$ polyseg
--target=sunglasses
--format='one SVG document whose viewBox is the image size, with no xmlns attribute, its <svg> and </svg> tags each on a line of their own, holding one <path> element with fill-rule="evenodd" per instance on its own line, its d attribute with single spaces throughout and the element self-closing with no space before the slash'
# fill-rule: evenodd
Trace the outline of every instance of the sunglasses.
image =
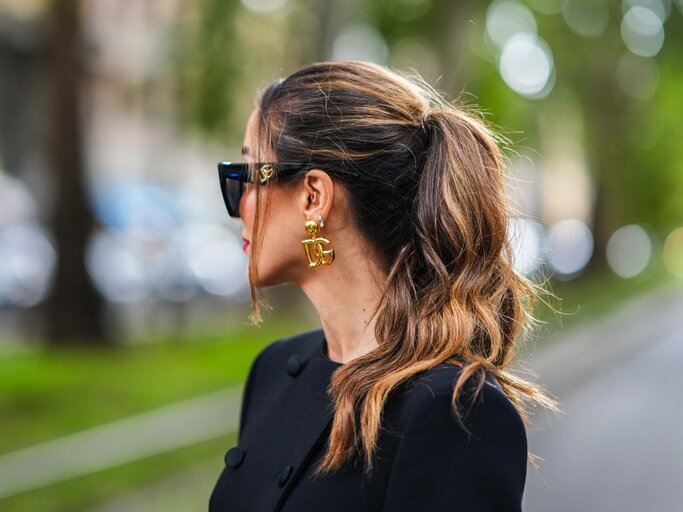
<svg viewBox="0 0 683 512">
<path fill-rule="evenodd" d="M 305 169 L 321 168 L 319 164 L 311 163 L 246 163 L 218 162 L 218 171 L 222 195 L 228 212 L 230 216 L 236 218 L 240 218 L 239 206 L 244 190 L 244 183 L 254 183 L 258 180 L 261 185 L 268 183 L 275 175 L 284 177 Z M 359 174 L 348 172 L 349 177 L 357 178 Z"/>
<path fill-rule="evenodd" d="M 239 204 L 244 191 L 244 183 L 255 183 L 257 179 L 261 185 L 268 183 L 272 179 L 276 172 L 278 176 L 287 176 L 303 169 L 315 168 L 315 164 L 291 163 L 245 163 L 219 162 L 218 169 L 221 188 L 224 201 L 230 217 L 239 218 Z"/>
</svg>

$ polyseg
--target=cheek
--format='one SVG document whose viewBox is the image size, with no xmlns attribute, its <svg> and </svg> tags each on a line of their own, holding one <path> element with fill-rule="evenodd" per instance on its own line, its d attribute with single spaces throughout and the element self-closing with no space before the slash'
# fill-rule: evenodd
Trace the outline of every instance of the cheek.
<svg viewBox="0 0 683 512">
<path fill-rule="evenodd" d="M 283 194 L 277 189 L 268 190 L 270 202 L 271 200 L 268 220 L 263 219 L 261 249 L 258 259 L 258 274 L 264 285 L 268 286 L 295 281 L 299 270 L 306 267 L 306 258 L 302 241 L 308 237 L 305 228 L 305 220 L 302 214 L 297 211 L 296 205 L 289 196 Z M 265 190 L 262 189 L 260 198 L 261 206 L 265 205 Z"/>
<path fill-rule="evenodd" d="M 252 185 L 248 185 L 244 192 L 240 201 L 240 216 L 244 225 L 250 229 L 252 228 L 255 214 L 255 192 Z"/>
</svg>

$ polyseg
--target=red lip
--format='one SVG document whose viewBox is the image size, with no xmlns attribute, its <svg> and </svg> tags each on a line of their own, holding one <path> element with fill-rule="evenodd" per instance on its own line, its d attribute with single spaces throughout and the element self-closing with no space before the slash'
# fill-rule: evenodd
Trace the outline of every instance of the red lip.
<svg viewBox="0 0 683 512">
<path fill-rule="evenodd" d="M 247 248 L 250 243 L 250 241 L 245 238 L 243 238 L 243 251 L 246 251 Z"/>
</svg>

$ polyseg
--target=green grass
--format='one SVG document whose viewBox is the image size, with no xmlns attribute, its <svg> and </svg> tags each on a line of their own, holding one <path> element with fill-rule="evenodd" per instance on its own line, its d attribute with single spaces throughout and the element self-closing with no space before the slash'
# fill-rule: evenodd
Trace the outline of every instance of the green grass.
<svg viewBox="0 0 683 512">
<path fill-rule="evenodd" d="M 0 500 L 0 509 L 4 512 L 63 512 L 84 511 L 121 496 L 137 488 L 144 488 L 166 479 L 171 475 L 181 472 L 191 467 L 208 462 L 216 468 L 207 475 L 207 482 L 198 490 L 191 489 L 193 498 L 206 510 L 211 490 L 223 467 L 223 455 L 236 441 L 235 434 L 201 443 L 195 445 L 98 472 L 85 476 L 58 483 Z M 172 495 L 176 490 L 171 488 L 167 491 Z M 180 494 L 184 489 L 177 489 Z"/>
<path fill-rule="evenodd" d="M 270 319 L 262 327 L 239 326 L 224 335 L 164 343 L 127 345 L 103 349 L 63 348 L 0 355 L 0 415 L 3 433 L 0 437 L 0 454 L 181 400 L 243 382 L 253 358 L 265 346 L 276 339 L 304 330 L 301 319 Z"/>
</svg>

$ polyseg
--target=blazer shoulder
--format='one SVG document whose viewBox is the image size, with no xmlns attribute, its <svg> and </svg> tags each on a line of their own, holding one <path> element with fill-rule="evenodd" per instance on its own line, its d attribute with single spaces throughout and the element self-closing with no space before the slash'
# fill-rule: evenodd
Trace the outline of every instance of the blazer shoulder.
<svg viewBox="0 0 683 512">
<path fill-rule="evenodd" d="M 462 372 L 462 366 L 457 360 L 453 359 L 439 364 L 416 375 L 412 381 L 413 385 L 418 388 L 422 388 L 426 392 L 433 394 L 451 394 L 454 390 L 455 385 Z M 487 386 L 504 394 L 503 390 L 495 377 L 489 370 L 484 373 L 478 373 L 468 378 L 463 387 L 464 392 L 470 392 L 479 387 L 480 379 L 483 379 L 482 389 Z"/>
<path fill-rule="evenodd" d="M 503 390 L 495 376 L 490 371 L 471 376 L 463 385 L 457 398 L 457 405 L 466 420 L 468 416 L 472 415 L 476 417 L 495 417 L 499 420 L 506 419 L 505 423 L 511 423 L 524 430 L 523 420 L 518 410 Z M 415 377 L 410 386 L 411 396 L 409 409 L 414 413 L 429 407 L 452 407 L 452 399 L 456 383 L 462 374 L 462 367 L 455 362 L 445 362 L 422 372 Z"/>
<path fill-rule="evenodd" d="M 476 510 L 482 512 L 520 512 L 527 465 L 527 443 L 525 430 L 518 411 L 491 375 L 487 375 L 479 393 L 473 394 L 480 382 L 476 375 L 465 383 L 463 394 L 458 396 L 462 423 L 455 414 L 451 398 L 462 368 L 449 363 L 438 365 L 421 373 L 411 387 L 403 421 L 399 426 L 400 435 L 386 494 L 385 509 L 400 512 L 418 510 L 442 511 L 451 510 L 456 504 L 463 510 Z"/>
</svg>

